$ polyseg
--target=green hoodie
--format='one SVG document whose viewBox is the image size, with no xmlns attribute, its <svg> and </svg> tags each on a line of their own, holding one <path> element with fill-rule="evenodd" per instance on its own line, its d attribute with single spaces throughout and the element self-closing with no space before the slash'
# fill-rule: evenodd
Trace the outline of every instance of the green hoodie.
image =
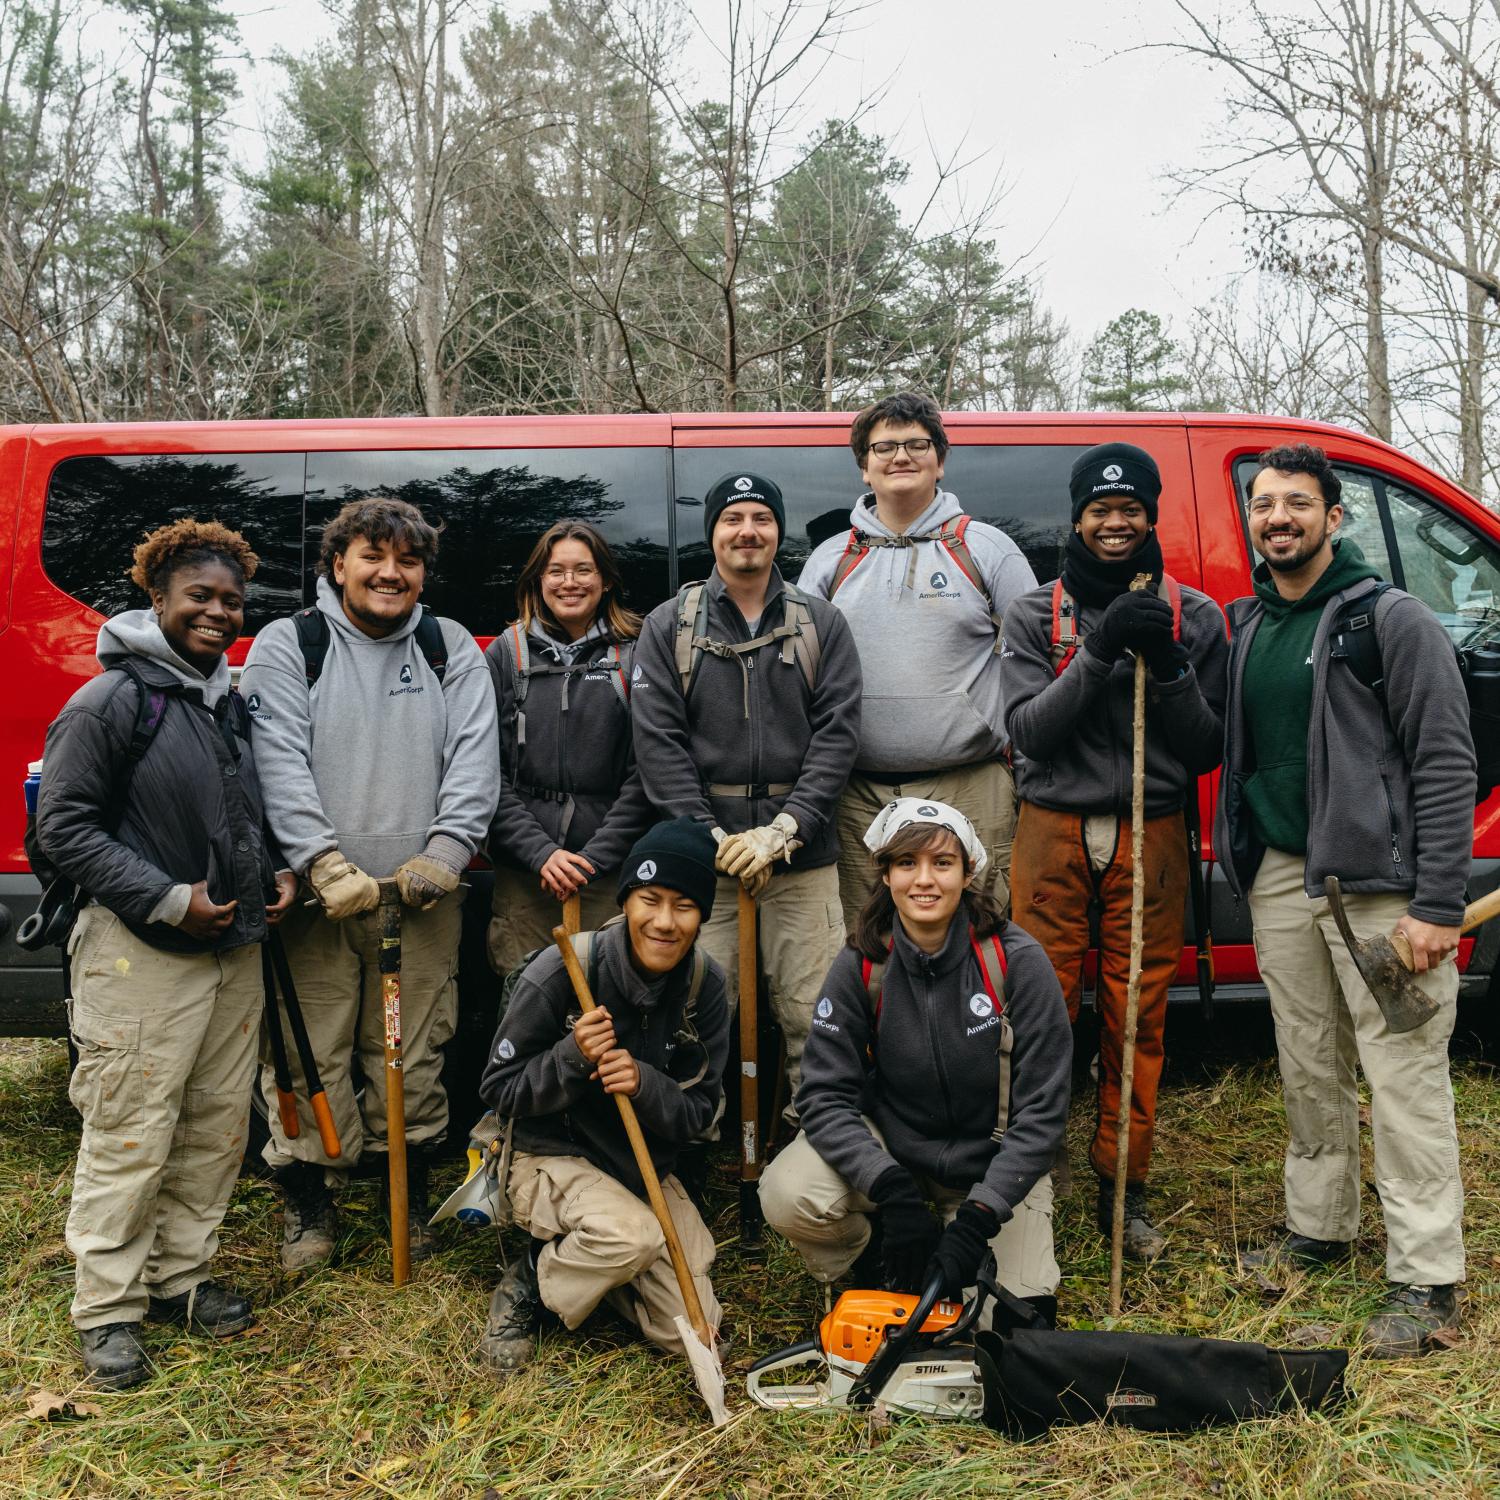
<svg viewBox="0 0 1500 1500">
<path fill-rule="evenodd" d="M 1279 595 L 1269 566 L 1262 561 L 1251 574 L 1255 593 L 1265 609 L 1252 641 L 1244 672 L 1242 709 L 1250 739 L 1255 769 L 1246 782 L 1243 795 L 1257 835 L 1270 848 L 1305 855 L 1308 829 L 1307 784 L 1307 746 L 1314 675 L 1312 647 L 1323 609 L 1330 597 L 1364 579 L 1380 577 L 1353 541 L 1335 542 L 1332 563 L 1304 597 L 1290 602 Z"/>
</svg>

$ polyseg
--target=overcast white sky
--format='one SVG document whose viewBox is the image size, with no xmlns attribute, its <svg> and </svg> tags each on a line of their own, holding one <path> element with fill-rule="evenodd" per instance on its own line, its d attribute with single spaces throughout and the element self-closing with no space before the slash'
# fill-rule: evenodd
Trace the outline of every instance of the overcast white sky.
<svg viewBox="0 0 1500 1500">
<path fill-rule="evenodd" d="M 1165 51 L 1131 49 L 1180 35 L 1180 14 L 1169 0 L 878 0 L 823 77 L 826 106 L 818 115 L 833 116 L 880 83 L 890 80 L 886 102 L 864 127 L 897 140 L 917 171 L 928 157 L 925 135 L 945 151 L 966 136 L 970 155 L 988 154 L 970 171 L 969 192 L 980 195 L 998 171 L 1012 186 L 1003 210 L 1005 249 L 1014 254 L 1031 249 L 1046 301 L 1084 341 L 1113 316 L 1136 305 L 1169 315 L 1180 335 L 1190 311 L 1242 266 L 1238 225 L 1222 217 L 1202 224 L 1203 200 L 1169 207 L 1168 169 L 1198 159 L 1218 117 L 1219 82 L 1202 67 Z M 233 0 L 249 51 L 264 60 L 279 46 L 300 50 L 330 29 L 322 9 L 309 0 Z M 265 65 L 243 107 L 247 121 L 271 110 L 278 71 Z M 700 13 L 711 21 L 723 14 L 725 0 L 696 0 Z M 528 0 L 510 0 L 515 14 L 535 8 Z"/>
</svg>

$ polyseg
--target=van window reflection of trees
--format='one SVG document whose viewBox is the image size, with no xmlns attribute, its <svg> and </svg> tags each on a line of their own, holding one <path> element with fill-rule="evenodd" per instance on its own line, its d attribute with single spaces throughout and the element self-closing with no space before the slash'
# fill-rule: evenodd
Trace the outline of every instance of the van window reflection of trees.
<svg viewBox="0 0 1500 1500">
<path fill-rule="evenodd" d="M 49 577 L 66 592 L 104 615 L 114 615 L 147 602 L 129 578 L 135 546 L 152 530 L 180 519 L 216 520 L 244 534 L 261 561 L 247 591 L 246 634 L 300 606 L 301 548 L 297 524 L 301 503 L 303 458 L 295 455 L 88 457 L 69 458 L 58 465 L 49 487 L 42 541 L 43 566 Z"/>
</svg>

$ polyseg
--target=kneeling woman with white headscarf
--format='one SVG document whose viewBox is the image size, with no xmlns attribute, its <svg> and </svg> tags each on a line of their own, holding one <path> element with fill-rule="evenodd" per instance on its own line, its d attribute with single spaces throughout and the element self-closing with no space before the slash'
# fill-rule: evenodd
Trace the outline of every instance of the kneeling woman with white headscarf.
<svg viewBox="0 0 1500 1500">
<path fill-rule="evenodd" d="M 885 807 L 865 835 L 880 877 L 817 1002 L 796 1102 L 803 1132 L 767 1169 L 760 1187 L 765 1219 L 794 1243 L 815 1279 L 830 1283 L 854 1266 L 859 1284 L 917 1293 L 940 1275 L 944 1296 L 959 1297 L 973 1282 L 988 1247 L 995 1251 L 1000 1282 L 1018 1296 L 1050 1300 L 1060 1277 L 1053 1251 L 1050 1166 L 1064 1133 L 1070 1093 L 1071 1037 L 1062 991 L 1043 948 L 1003 916 L 976 882 L 985 869 L 986 854 L 967 817 L 945 804 L 905 797 Z"/>
</svg>

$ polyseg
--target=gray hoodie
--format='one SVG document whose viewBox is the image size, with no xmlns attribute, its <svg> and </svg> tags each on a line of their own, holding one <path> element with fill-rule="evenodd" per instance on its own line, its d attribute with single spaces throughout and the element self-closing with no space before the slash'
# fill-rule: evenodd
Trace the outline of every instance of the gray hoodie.
<svg viewBox="0 0 1500 1500">
<path fill-rule="evenodd" d="M 254 640 L 240 684 L 254 723 L 254 747 L 265 790 L 267 817 L 291 868 L 303 874 L 316 857 L 335 848 L 375 879 L 388 877 L 439 833 L 460 842 L 471 854 L 482 846 L 499 794 L 499 759 L 494 694 L 485 661 L 467 630 L 448 618 L 440 621 L 448 656 L 445 678 L 440 685 L 413 638 L 422 605 L 398 631 L 377 641 L 349 622 L 338 595 L 326 579 L 318 580 L 316 603 L 330 624 L 329 650 L 317 682 L 309 689 L 294 622 L 290 617 L 272 622 Z"/>
<path fill-rule="evenodd" d="M 999 658 L 995 653 L 997 629 L 979 591 L 966 580 L 943 544 L 934 537 L 906 547 L 873 547 L 832 597 L 849 622 L 860 655 L 864 688 L 857 770 L 879 776 L 948 768 L 996 758 L 1005 748 L 1004 705 Z M 1036 578 L 1016 543 L 996 528 L 975 520 L 967 527 L 965 542 L 990 594 L 993 615 L 1002 616 L 1010 601 L 1036 586 Z M 798 581 L 803 591 L 825 599 L 850 538 L 846 531 L 822 543 L 810 556 Z M 906 531 L 912 537 L 936 532 L 945 521 L 965 514 L 955 495 L 940 490 L 933 503 Z M 851 527 L 874 536 L 895 536 L 877 516 L 873 496 L 866 494 L 850 512 Z"/>
</svg>

